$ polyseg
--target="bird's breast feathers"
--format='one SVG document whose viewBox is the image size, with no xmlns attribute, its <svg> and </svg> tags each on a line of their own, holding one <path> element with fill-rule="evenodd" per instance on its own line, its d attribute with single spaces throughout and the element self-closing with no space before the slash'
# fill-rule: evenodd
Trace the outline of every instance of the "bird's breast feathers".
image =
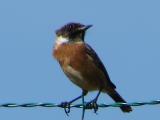
<svg viewBox="0 0 160 120">
<path fill-rule="evenodd" d="M 77 43 L 73 44 L 65 43 L 64 44 L 58 45 L 58 46 L 57 48 L 57 44 L 54 49 L 53 56 L 60 62 L 62 62 L 62 64 L 66 63 L 65 61 L 67 61 L 67 65 L 68 64 L 72 64 L 70 63 L 75 64 L 78 62 L 82 61 L 85 56 L 85 52 L 83 51 L 85 51 L 84 47 L 85 49 L 84 43 Z"/>
<path fill-rule="evenodd" d="M 72 82 L 76 84 L 82 88 L 86 88 L 89 90 L 94 90 L 99 88 L 97 86 L 105 88 L 104 87 L 108 82 L 109 80 L 110 82 L 109 77 L 107 82 L 106 78 L 107 79 L 103 70 L 99 67 L 100 60 L 92 48 L 88 46 L 84 43 L 80 44 L 64 44 L 59 46 L 57 50 L 56 48 L 54 51 L 54 56 L 59 62 L 62 68 L 66 75 L 70 78 Z M 99 84 L 101 83 L 99 82 L 103 83 L 103 86 Z M 99 62 L 97 62 L 98 60 Z"/>
</svg>

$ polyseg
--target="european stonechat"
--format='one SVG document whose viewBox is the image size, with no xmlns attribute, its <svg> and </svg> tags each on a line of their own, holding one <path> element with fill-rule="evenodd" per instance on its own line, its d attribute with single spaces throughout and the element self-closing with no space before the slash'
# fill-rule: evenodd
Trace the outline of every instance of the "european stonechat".
<svg viewBox="0 0 160 120">
<path fill-rule="evenodd" d="M 63 71 L 70 80 L 75 84 L 83 90 L 82 95 L 71 101 L 68 103 L 71 103 L 82 97 L 83 97 L 89 92 L 87 91 L 92 91 L 96 90 L 99 91 L 95 99 L 92 100 L 92 102 L 96 102 L 100 93 L 103 92 L 108 94 L 115 102 L 119 102 L 126 103 L 126 102 L 119 94 L 116 90 L 116 87 L 112 82 L 102 62 L 96 53 L 91 47 L 91 46 L 86 43 L 84 39 L 85 37 L 86 30 L 93 26 L 91 25 L 85 25 L 78 23 L 68 23 L 56 31 L 56 40 L 53 52 L 53 55 L 55 58 L 59 63 L 62 68 Z M 123 112 L 128 112 L 132 111 L 132 109 L 129 105 L 125 105 L 120 107 Z"/>
</svg>

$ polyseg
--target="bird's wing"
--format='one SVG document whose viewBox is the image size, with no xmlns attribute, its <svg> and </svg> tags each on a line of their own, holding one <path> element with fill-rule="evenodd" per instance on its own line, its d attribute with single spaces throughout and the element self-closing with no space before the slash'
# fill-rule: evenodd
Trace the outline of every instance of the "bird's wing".
<svg viewBox="0 0 160 120">
<path fill-rule="evenodd" d="M 96 53 L 92 48 L 90 48 L 92 47 L 87 44 L 85 44 L 86 46 L 86 50 L 87 54 L 91 57 L 94 63 L 104 74 L 108 82 L 110 83 L 111 87 L 116 88 L 116 86 L 112 83 L 108 74 L 103 64 L 100 59 Z"/>
</svg>

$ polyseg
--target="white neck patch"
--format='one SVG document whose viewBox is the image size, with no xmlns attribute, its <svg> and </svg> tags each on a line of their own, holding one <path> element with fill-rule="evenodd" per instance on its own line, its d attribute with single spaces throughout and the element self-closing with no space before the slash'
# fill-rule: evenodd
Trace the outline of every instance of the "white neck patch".
<svg viewBox="0 0 160 120">
<path fill-rule="evenodd" d="M 57 36 L 56 43 L 57 45 L 61 45 L 61 44 L 69 42 L 69 39 L 65 38 L 61 36 L 59 36 L 58 38 Z"/>
</svg>

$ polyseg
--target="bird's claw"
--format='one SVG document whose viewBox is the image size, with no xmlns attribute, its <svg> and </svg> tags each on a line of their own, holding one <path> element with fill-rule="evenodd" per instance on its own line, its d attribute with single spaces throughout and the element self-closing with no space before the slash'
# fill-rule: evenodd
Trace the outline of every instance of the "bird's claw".
<svg viewBox="0 0 160 120">
<path fill-rule="evenodd" d="M 96 100 L 93 100 L 87 103 L 86 104 L 86 109 L 93 109 L 95 111 L 93 112 L 97 114 L 98 109 L 98 105 Z"/>
<path fill-rule="evenodd" d="M 64 110 L 67 116 L 69 116 L 71 106 L 70 108 L 70 102 L 62 102 L 59 106 L 63 108 L 64 108 Z"/>
</svg>

